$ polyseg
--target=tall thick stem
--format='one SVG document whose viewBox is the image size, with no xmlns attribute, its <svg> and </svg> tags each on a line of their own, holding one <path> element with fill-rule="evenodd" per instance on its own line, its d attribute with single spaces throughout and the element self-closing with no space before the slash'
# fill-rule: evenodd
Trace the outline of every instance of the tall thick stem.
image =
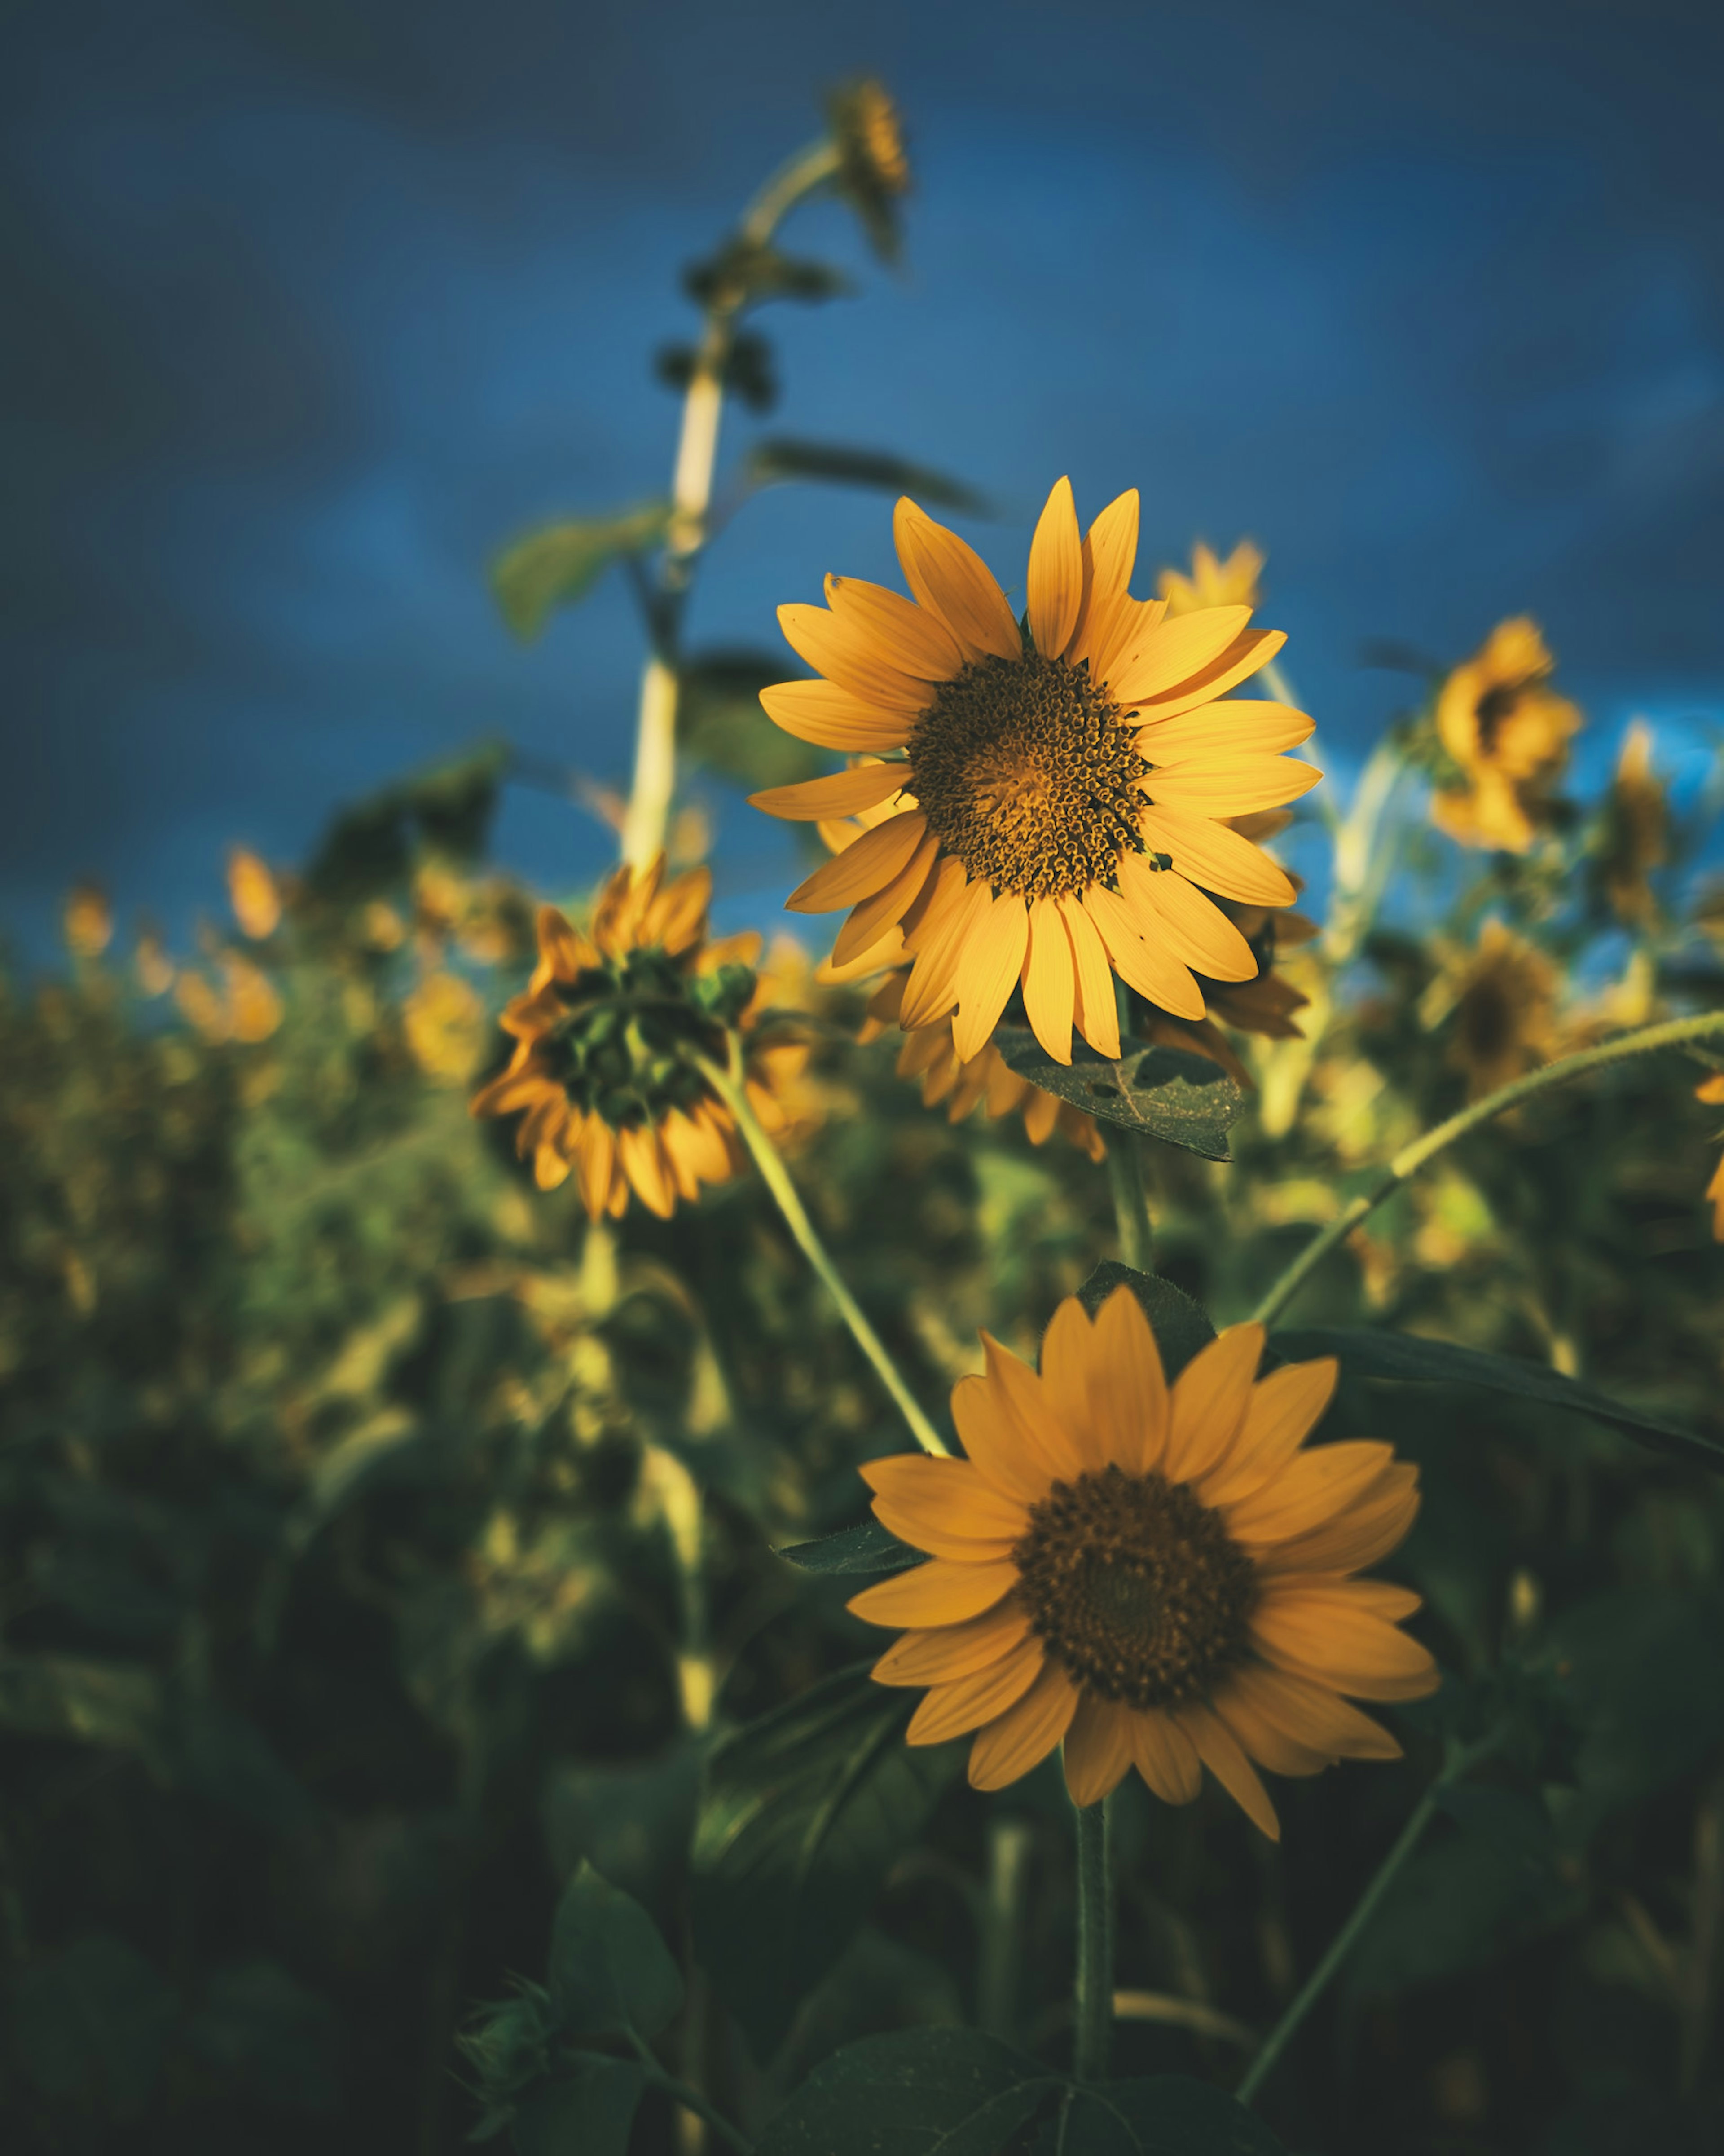
<svg viewBox="0 0 1724 2156">
<path fill-rule="evenodd" d="M 1714 1012 L 1652 1025 L 1555 1062 L 1501 1087 L 1414 1140 L 1392 1159 L 1380 1180 L 1372 1189 L 1352 1199 L 1335 1219 L 1320 1232 L 1274 1284 L 1252 1315 L 1254 1322 L 1268 1325 L 1285 1307 L 1317 1265 L 1355 1227 L 1435 1155 L 1472 1130 L 1537 1093 L 1611 1063 L 1658 1050 L 1724 1034 L 1724 1012 Z"/>
<path fill-rule="evenodd" d="M 1106 1139 L 1106 1164 L 1114 1207 L 1121 1262 L 1141 1272 L 1151 1271 L 1152 1259 L 1152 1232 L 1147 1194 L 1142 1140 L 1132 1132 L 1116 1128 Z"/>
<path fill-rule="evenodd" d="M 831 1296 L 852 1335 L 898 1408 L 917 1444 L 931 1455 L 950 1457 L 950 1450 L 915 1398 L 890 1355 L 852 1295 L 815 1229 L 781 1156 L 747 1098 L 739 1040 L 732 1034 L 730 1070 L 724 1070 L 706 1057 L 696 1058 L 699 1068 L 732 1113 L 745 1142 L 793 1239 Z"/>
<path fill-rule="evenodd" d="M 1109 1807 L 1106 1801 L 1075 1810 L 1078 1902 L 1077 1964 L 1075 1992 L 1075 2071 L 1080 2080 L 1097 2081 L 1107 2077 L 1113 2006 L 1113 1917 Z"/>
</svg>

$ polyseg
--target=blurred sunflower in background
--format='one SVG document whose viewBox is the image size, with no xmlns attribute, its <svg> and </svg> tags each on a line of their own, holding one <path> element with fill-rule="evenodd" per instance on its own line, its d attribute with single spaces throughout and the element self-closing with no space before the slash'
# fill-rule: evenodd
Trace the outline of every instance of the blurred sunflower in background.
<svg viewBox="0 0 1724 2156">
<path fill-rule="evenodd" d="M 1553 787 L 1567 762 L 1570 737 L 1584 723 L 1578 706 L 1549 687 L 1555 663 L 1535 622 L 1522 615 L 1501 623 L 1472 658 L 1451 671 L 1438 692 L 1434 715 L 1436 734 L 1464 783 L 1439 790 L 1432 798 L 1432 818 L 1439 828 L 1463 844 L 1524 853 L 1532 847 L 1537 829 L 1550 823 Z"/>
<path fill-rule="evenodd" d="M 915 600 L 879 586 L 829 576 L 827 608 L 782 606 L 778 617 L 791 645 L 825 677 L 762 690 L 767 715 L 798 738 L 882 761 L 752 797 L 767 814 L 822 822 L 880 808 L 883 818 L 802 884 L 788 903 L 796 911 L 854 908 L 834 947 L 834 963 L 912 961 L 899 1021 L 908 1030 L 952 1015 L 953 1047 L 962 1063 L 980 1053 L 1017 988 L 1031 1029 L 1049 1056 L 1069 1062 L 1074 1028 L 1103 1055 L 1120 1054 L 1113 973 L 1159 1007 L 1192 1020 L 1206 1012 L 1194 973 L 1233 982 L 1255 977 L 1258 962 L 1216 900 L 1276 908 L 1293 902 L 1290 880 L 1228 820 L 1296 798 L 1321 775 L 1280 753 L 1309 737 L 1311 721 L 1274 701 L 1223 700 L 1280 648 L 1280 634 L 1249 629 L 1247 607 L 1215 607 L 1169 622 L 1165 601 L 1137 602 L 1127 589 L 1137 547 L 1138 496 L 1123 494 L 1080 536 L 1068 480 L 1051 492 L 1032 542 L 1023 629 L 988 569 L 966 543 L 904 498 L 894 515 L 898 554 Z"/>
<path fill-rule="evenodd" d="M 1226 560 L 1219 560 L 1206 542 L 1198 542 L 1193 548 L 1190 576 L 1167 567 L 1157 578 L 1157 594 L 1166 603 L 1170 618 L 1201 609 L 1227 605 L 1243 605 L 1254 609 L 1259 602 L 1258 583 L 1266 557 L 1249 540 L 1241 540 Z"/>
<path fill-rule="evenodd" d="M 968 1779 L 993 1789 L 1021 1779 L 1064 1740 L 1065 1778 L 1076 1804 L 1098 1803 L 1135 1765 L 1153 1792 L 1173 1804 L 1195 1798 L 1205 1765 L 1266 1835 L 1279 1837 L 1278 1820 L 1253 1762 L 1284 1774 L 1311 1774 L 1343 1758 L 1398 1757 L 1395 1740 L 1347 1699 L 1410 1700 L 1435 1688 L 1439 1672 L 1426 1650 L 1396 1628 L 1419 1604 L 1409 1590 L 1352 1576 L 1396 1547 L 1417 1512 L 1416 1470 L 1376 1440 L 1301 1447 L 1329 1404 L 1337 1377 L 1333 1359 L 1284 1366 L 1256 1380 L 1265 1332 L 1255 1324 L 1230 1327 L 1199 1352 L 1169 1388 L 1151 1326 L 1129 1287 L 1121 1286 L 1090 1321 L 1077 1297 L 1062 1302 L 1046 1332 L 1039 1375 L 984 1333 L 987 1373 L 960 1381 L 952 1404 L 966 1460 L 897 1455 L 865 1466 L 881 1523 L 931 1560 L 865 1589 L 848 1607 L 870 1623 L 910 1628 L 874 1669 L 882 1684 L 930 1687 L 908 1727 L 908 1742 L 931 1744 L 974 1732 Z"/>
<path fill-rule="evenodd" d="M 1724 1154 L 1721 1154 L 1706 1194 L 1713 1209 L 1713 1233 L 1715 1240 L 1724 1243 Z M 1696 1097 L 1704 1103 L 1724 1106 L 1724 1072 L 1705 1080 L 1697 1089 Z"/>
<path fill-rule="evenodd" d="M 1552 962 L 1539 947 L 1494 917 L 1484 921 L 1473 950 L 1452 952 L 1421 1001 L 1419 1015 L 1427 1027 L 1449 1026 L 1445 1061 L 1465 1078 L 1468 1100 L 1478 1099 L 1552 1059 L 1562 1050 L 1556 1018 L 1559 976 Z"/>
<path fill-rule="evenodd" d="M 697 1068 L 695 1056 L 725 1061 L 729 1029 L 751 1028 L 756 1011 L 760 937 L 752 933 L 707 941 L 711 875 L 703 867 L 666 882 L 662 855 L 645 871 L 619 866 L 602 888 L 587 933 L 547 905 L 537 915 L 538 962 L 526 991 L 506 1005 L 500 1024 L 516 1042 L 507 1067 L 472 1098 L 476 1116 L 523 1116 L 516 1145 L 541 1189 L 557 1187 L 574 1172 L 589 1217 L 623 1215 L 631 1191 L 660 1218 L 699 1197 L 701 1184 L 727 1181 L 746 1164 L 732 1114 Z M 777 1095 L 802 1075 L 807 1046 L 780 1036 L 751 1040 L 746 1060 L 747 1098 L 767 1129 L 778 1132 L 788 1122 Z"/>
<path fill-rule="evenodd" d="M 1659 908 L 1650 876 L 1669 859 L 1670 808 L 1665 789 L 1652 769 L 1653 732 L 1644 719 L 1635 719 L 1625 731 L 1612 783 L 1603 803 L 1596 880 L 1613 912 L 1627 926 L 1643 928 L 1652 923 Z"/>
</svg>

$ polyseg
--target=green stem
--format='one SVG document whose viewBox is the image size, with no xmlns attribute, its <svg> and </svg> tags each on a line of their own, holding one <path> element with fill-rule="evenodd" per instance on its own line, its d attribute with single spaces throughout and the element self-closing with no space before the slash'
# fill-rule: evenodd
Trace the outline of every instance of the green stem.
<svg viewBox="0 0 1724 2156">
<path fill-rule="evenodd" d="M 1141 1272 L 1150 1272 L 1152 1261 L 1152 1228 L 1148 1207 L 1141 1140 L 1127 1131 L 1114 1131 L 1106 1139 L 1106 1165 L 1116 1216 L 1121 1262 Z"/>
<path fill-rule="evenodd" d="M 1075 2071 L 1080 2081 L 1099 2081 L 1106 2077 L 1111 2038 L 1113 1998 L 1113 1917 L 1110 1855 L 1109 1806 L 1104 1802 L 1075 1810 L 1078 1900 L 1077 1965 L 1075 1990 Z"/>
<path fill-rule="evenodd" d="M 1239 2102 L 1249 2106 L 1274 2069 L 1285 2047 L 1366 1928 L 1398 1872 L 1416 1848 L 1440 1805 L 1442 1794 L 1500 1745 L 1502 1733 L 1496 1732 L 1468 1748 L 1452 1744 L 1445 1767 L 1424 1794 L 1331 1943 L 1265 2041 L 1235 2092 Z"/>
<path fill-rule="evenodd" d="M 747 1097 L 739 1037 L 730 1035 L 731 1068 L 727 1071 L 704 1056 L 695 1057 L 697 1066 L 733 1114 L 745 1142 L 798 1245 L 831 1296 L 856 1342 L 875 1369 L 921 1449 L 934 1456 L 950 1457 L 950 1450 L 916 1401 L 890 1355 L 852 1295 L 820 1240 L 782 1160 Z"/>
<path fill-rule="evenodd" d="M 627 2033 L 651 2085 L 671 2097 L 675 2102 L 702 2120 L 742 2156 L 752 2156 L 752 2143 L 697 2090 L 667 2071 L 638 2034 L 631 2029 Z"/>
<path fill-rule="evenodd" d="M 1499 1088 L 1421 1136 L 1395 1156 L 1374 1188 L 1351 1199 L 1336 1219 L 1321 1231 L 1275 1281 L 1253 1314 L 1253 1322 L 1267 1325 L 1281 1312 L 1318 1265 L 1354 1228 L 1434 1156 L 1473 1129 L 1537 1093 L 1609 1064 L 1640 1054 L 1724 1034 L 1724 1011 L 1659 1023 L 1557 1061 Z"/>
</svg>

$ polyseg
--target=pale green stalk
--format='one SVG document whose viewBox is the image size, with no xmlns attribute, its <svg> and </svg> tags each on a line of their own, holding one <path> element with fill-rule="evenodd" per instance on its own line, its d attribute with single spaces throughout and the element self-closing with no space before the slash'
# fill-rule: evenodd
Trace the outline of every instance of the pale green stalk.
<svg viewBox="0 0 1724 2156">
<path fill-rule="evenodd" d="M 1558 1060 L 1499 1088 L 1421 1136 L 1393 1158 L 1378 1185 L 1350 1200 L 1337 1219 L 1322 1229 L 1275 1281 L 1252 1315 L 1253 1322 L 1267 1325 L 1280 1314 L 1317 1265 L 1355 1227 L 1434 1156 L 1472 1130 L 1537 1093 L 1609 1064 L 1656 1050 L 1724 1035 L 1724 1011 L 1662 1022 Z"/>
<path fill-rule="evenodd" d="M 889 1353 L 854 1297 L 819 1238 L 782 1158 L 748 1100 L 743 1074 L 740 1040 L 734 1034 L 730 1036 L 731 1067 L 726 1070 L 704 1056 L 694 1059 L 699 1069 L 731 1111 L 744 1141 L 797 1244 L 832 1297 L 851 1333 L 899 1409 L 920 1447 L 932 1455 L 949 1458 L 951 1451 L 916 1399 Z"/>
</svg>

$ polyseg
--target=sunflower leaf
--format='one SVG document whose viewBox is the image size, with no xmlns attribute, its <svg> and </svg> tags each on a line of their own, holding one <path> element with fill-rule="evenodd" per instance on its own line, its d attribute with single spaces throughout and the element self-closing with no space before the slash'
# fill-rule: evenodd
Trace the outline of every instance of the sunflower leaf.
<svg viewBox="0 0 1724 2156">
<path fill-rule="evenodd" d="M 1398 1381 L 1469 1383 L 1574 1412 L 1611 1425 L 1649 1450 L 1674 1454 L 1724 1473 L 1724 1446 L 1621 1402 L 1548 1366 L 1421 1337 L 1362 1327 L 1296 1328 L 1271 1334 L 1269 1346 L 1282 1360 L 1296 1361 L 1335 1354 L 1352 1375 Z"/>
<path fill-rule="evenodd" d="M 757 2156 L 870 2156 L 887 2148 L 907 2156 L 998 2156 L 1040 2106 L 1063 2086 L 1035 2060 L 978 2032 L 954 2026 L 896 2031 L 853 2042 L 824 2061 L 774 2117 L 757 2146 Z"/>
<path fill-rule="evenodd" d="M 1027 1028 L 1001 1027 L 993 1040 L 1011 1070 L 1041 1089 L 1098 1118 L 1126 1129 L 1163 1139 L 1208 1159 L 1229 1160 L 1228 1131 L 1243 1110 L 1245 1097 L 1238 1085 L 1219 1065 L 1197 1054 L 1128 1040 L 1116 1062 L 1075 1040 L 1070 1065 L 1050 1058 Z"/>
<path fill-rule="evenodd" d="M 525 641 L 536 637 L 556 607 L 577 603 L 615 560 L 649 549 L 661 539 L 671 513 L 669 503 L 655 501 L 606 516 L 572 519 L 532 531 L 510 546 L 496 561 L 490 577 L 495 597 L 511 629 Z"/>
<path fill-rule="evenodd" d="M 957 512 L 983 516 L 990 512 L 985 498 L 961 481 L 918 464 L 887 454 L 786 437 L 768 437 L 757 443 L 748 454 L 744 468 L 748 482 L 757 488 L 793 480 L 808 480 L 878 489 L 892 494 L 913 493 L 925 501 Z"/>
<path fill-rule="evenodd" d="M 1058 2112 L 1044 2127 L 1036 2156 L 1283 2156 L 1283 2145 L 1264 2123 L 1224 2091 L 1183 2075 L 1160 2075 L 1067 2090 Z"/>
<path fill-rule="evenodd" d="M 563 2156 L 577 2149 L 585 2156 L 625 2156 L 634 2113 L 646 2084 L 643 2069 L 634 2061 L 579 2052 L 571 2059 L 567 2071 L 539 2083 L 512 2111 L 512 2143 L 517 2156 Z"/>
<path fill-rule="evenodd" d="M 548 1973 L 549 1987 L 565 2033 L 580 2037 L 632 2030 L 644 2038 L 654 2037 L 675 2018 L 683 2002 L 682 1977 L 652 1920 L 632 1897 L 611 1886 L 584 1860 L 562 1896 L 554 1922 Z"/>
<path fill-rule="evenodd" d="M 872 1517 L 807 1543 L 782 1548 L 775 1553 L 781 1558 L 808 1572 L 826 1574 L 880 1574 L 900 1571 L 926 1561 L 926 1553 L 906 1545 L 875 1519 Z"/>
<path fill-rule="evenodd" d="M 872 1684 L 865 1662 L 839 1672 L 716 1745 L 709 1759 L 694 1845 L 693 1917 L 695 1956 L 737 2015 L 762 2061 L 777 2050 L 808 1993 L 839 1958 L 869 1910 L 887 1869 L 918 1834 L 962 1756 L 958 1746 L 907 1747 L 903 1732 L 916 1696 Z"/>
<path fill-rule="evenodd" d="M 1201 1306 L 1168 1281 L 1112 1260 L 1100 1261 L 1077 1291 L 1080 1301 L 1091 1321 L 1119 1286 L 1129 1286 L 1148 1318 L 1157 1342 L 1166 1377 L 1171 1382 L 1201 1348 L 1215 1337 L 1215 1328 Z"/>
</svg>

